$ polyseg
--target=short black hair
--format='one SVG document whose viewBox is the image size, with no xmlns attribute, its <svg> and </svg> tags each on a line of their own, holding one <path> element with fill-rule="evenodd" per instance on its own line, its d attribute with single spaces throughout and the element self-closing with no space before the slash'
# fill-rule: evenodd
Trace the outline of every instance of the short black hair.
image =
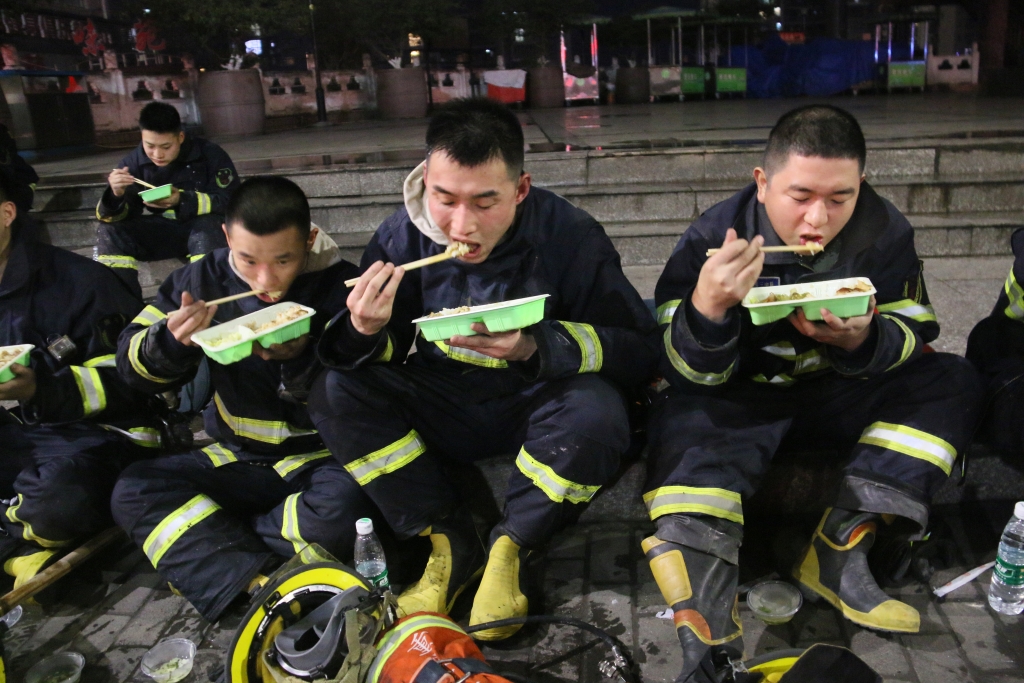
<svg viewBox="0 0 1024 683">
<path fill-rule="evenodd" d="M 243 182 L 230 199 L 226 209 L 225 222 L 229 230 L 234 223 L 240 223 L 248 232 L 262 236 L 274 234 L 295 226 L 304 238 L 309 236 L 311 228 L 311 219 L 309 203 L 302 189 L 291 180 L 280 176 L 257 176 Z"/>
<path fill-rule="evenodd" d="M 473 168 L 499 157 L 503 160 L 512 179 L 517 178 L 522 171 L 524 160 L 524 137 L 521 125 L 515 114 L 503 104 L 486 98 L 455 99 L 442 106 L 431 119 L 426 134 L 427 157 L 436 151 L 442 151 L 461 166 Z"/>
<path fill-rule="evenodd" d="M 781 117 L 770 132 L 762 164 L 769 177 L 787 163 L 790 155 L 813 156 L 829 159 L 857 159 L 861 174 L 865 169 L 866 147 L 863 133 L 855 117 L 843 109 L 829 105 L 808 105 L 790 111 Z"/>
<path fill-rule="evenodd" d="M 146 130 L 158 133 L 179 133 L 182 127 L 181 120 L 178 110 L 172 105 L 162 102 L 151 102 L 141 110 L 139 118 L 139 126 L 141 130 Z"/>
</svg>

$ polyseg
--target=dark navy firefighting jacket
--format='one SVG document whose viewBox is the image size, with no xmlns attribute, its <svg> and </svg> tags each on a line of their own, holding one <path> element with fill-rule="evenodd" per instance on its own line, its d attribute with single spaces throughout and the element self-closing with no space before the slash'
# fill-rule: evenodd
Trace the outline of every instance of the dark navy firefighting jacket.
<svg viewBox="0 0 1024 683">
<path fill-rule="evenodd" d="M 315 309 L 305 353 L 289 361 L 266 361 L 255 355 L 226 366 L 211 360 L 209 366 L 214 398 L 204 413 L 205 429 L 218 443 L 203 450 L 214 467 L 238 460 L 269 460 L 272 464 L 290 456 L 303 456 L 287 460 L 282 476 L 294 474 L 308 463 L 329 455 L 313 427 L 302 397 L 318 367 L 314 349 L 326 322 L 344 307 L 349 289 L 342 282 L 358 274 L 356 266 L 336 256 L 298 276 L 282 299 Z M 155 303 L 145 308 L 120 335 L 117 357 L 119 372 L 132 387 L 153 394 L 180 387 L 194 376 L 204 352 L 198 347 L 181 344 L 167 328 L 167 314 L 179 308 L 183 290 L 197 299 L 209 300 L 250 291 L 251 287 L 236 274 L 229 263 L 230 250 L 223 247 L 172 273 L 160 288 Z M 253 296 L 219 305 L 211 327 L 271 306 Z M 322 232 L 317 241 L 325 240 L 336 255 L 338 249 Z"/>
<path fill-rule="evenodd" d="M 939 327 L 924 285 L 922 265 L 914 248 L 913 230 L 904 216 L 864 182 L 851 220 L 818 258 L 838 249 L 837 261 L 829 268 L 817 273 L 793 253 L 767 253 L 759 285 L 785 285 L 853 277 L 868 277 L 876 289 L 877 310 L 869 339 L 853 353 L 815 341 L 798 332 L 786 318 L 760 327 L 752 324 L 748 310 L 738 305 L 729 310 L 725 321 L 718 325 L 702 317 L 692 306 L 691 297 L 709 249 L 721 247 L 730 226 L 742 240 L 763 234 L 767 245 L 782 245 L 756 196 L 756 184 L 751 184 L 729 199 L 710 208 L 688 228 L 679 241 L 657 285 L 658 322 L 663 326 L 663 372 L 674 385 L 686 389 L 719 387 L 732 381 L 749 380 L 784 385 L 826 373 L 865 377 L 893 370 L 919 355 L 924 344 L 938 337 Z"/>
<path fill-rule="evenodd" d="M 554 380 L 582 373 L 597 373 L 627 388 L 648 380 L 655 371 L 658 354 L 657 326 L 638 293 L 622 273 L 619 256 L 601 225 L 592 217 L 551 192 L 534 187 L 520 205 L 516 219 L 505 238 L 482 264 L 469 264 L 453 259 L 407 273 L 399 286 L 390 323 L 375 336 L 363 336 L 353 328 L 347 309 L 332 322 L 322 339 L 319 350 L 325 364 L 340 369 L 352 369 L 371 362 L 404 363 L 416 332 L 411 320 L 446 308 L 493 303 L 547 293 L 544 320 L 526 329 L 536 339 L 537 353 L 527 362 L 509 362 L 491 358 L 477 352 L 416 338 L 415 361 L 459 373 L 468 366 L 514 370 L 531 381 Z M 378 260 L 399 265 L 442 252 L 446 249 L 419 230 L 403 207 L 383 222 L 365 250 L 361 264 L 364 270 Z"/>
<path fill-rule="evenodd" d="M 159 446 L 159 432 L 148 427 L 147 397 L 132 389 L 118 376 L 114 357 L 119 333 L 144 306 L 108 268 L 74 253 L 26 238 L 19 227 L 15 227 L 9 260 L 0 283 L 0 345 L 34 344 L 30 364 L 36 375 L 37 388 L 35 398 L 21 409 L 25 422 L 62 423 L 83 420 L 113 425 L 130 434 L 135 442 L 147 446 Z M 74 350 L 61 362 L 47 351 L 48 343 L 66 335 L 74 345 Z"/>
<path fill-rule="evenodd" d="M 117 222 L 143 215 L 145 210 L 168 219 L 184 222 L 206 214 L 224 214 L 228 201 L 240 182 L 232 160 L 217 144 L 187 134 L 177 158 L 166 167 L 158 167 L 148 158 L 141 144 L 121 161 L 118 167 L 127 169 L 136 178 L 157 186 L 171 184 L 181 191 L 179 205 L 171 209 L 156 209 L 144 205 L 139 193 L 148 189 L 136 183 L 128 187 L 122 197 L 116 197 L 108 185 L 96 208 L 96 217 L 103 222 Z"/>
</svg>

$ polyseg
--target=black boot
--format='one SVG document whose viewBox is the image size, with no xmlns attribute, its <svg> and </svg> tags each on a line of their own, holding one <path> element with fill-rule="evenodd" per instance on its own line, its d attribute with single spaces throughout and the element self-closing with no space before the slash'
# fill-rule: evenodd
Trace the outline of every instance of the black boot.
<svg viewBox="0 0 1024 683">
<path fill-rule="evenodd" d="M 471 582 L 482 573 L 485 555 L 483 546 L 468 510 L 461 507 L 422 532 L 420 536 L 429 536 L 432 543 L 432 550 L 423 574 L 418 582 L 407 588 L 397 599 L 399 612 L 404 616 L 420 612 L 435 612 L 447 614 L 458 597 Z"/>
<path fill-rule="evenodd" d="M 698 520 L 692 517 L 678 516 L 681 526 L 672 526 L 672 520 L 659 519 L 659 531 L 641 544 L 664 599 L 673 611 L 673 618 L 683 653 L 683 668 L 676 683 L 711 680 L 715 668 L 711 660 L 716 650 L 742 636 L 742 625 L 738 614 L 736 591 L 738 579 L 738 564 L 677 542 L 662 539 L 658 536 L 689 539 L 721 537 L 724 554 L 732 556 L 738 552 L 739 541 L 716 527 L 728 523 L 721 520 Z"/>
<path fill-rule="evenodd" d="M 891 598 L 880 589 L 868 567 L 867 554 L 874 542 L 879 514 L 830 508 L 825 513 L 806 551 L 794 570 L 793 575 L 803 586 L 824 598 L 853 623 L 876 630 L 914 633 L 920 630 L 920 615 L 913 607 Z"/>
</svg>

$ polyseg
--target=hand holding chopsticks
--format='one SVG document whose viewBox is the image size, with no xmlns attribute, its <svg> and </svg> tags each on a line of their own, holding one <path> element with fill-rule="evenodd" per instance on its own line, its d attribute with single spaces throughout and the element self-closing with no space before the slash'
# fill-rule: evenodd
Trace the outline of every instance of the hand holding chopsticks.
<svg viewBox="0 0 1024 683">
<path fill-rule="evenodd" d="M 440 262 L 459 256 L 464 255 L 470 251 L 470 247 L 466 244 L 457 242 L 449 245 L 445 251 L 439 254 L 421 259 L 399 266 L 405 271 L 414 270 L 429 265 Z M 358 282 L 360 278 L 356 277 L 345 281 L 346 287 L 354 287 Z"/>
<path fill-rule="evenodd" d="M 823 251 L 824 247 L 820 244 L 816 242 L 810 242 L 806 244 L 795 246 L 764 246 L 760 247 L 760 251 L 764 253 L 769 253 L 788 252 L 811 255 L 819 253 Z M 710 256 L 717 253 L 722 249 L 715 248 L 707 250 L 706 256 Z"/>
</svg>

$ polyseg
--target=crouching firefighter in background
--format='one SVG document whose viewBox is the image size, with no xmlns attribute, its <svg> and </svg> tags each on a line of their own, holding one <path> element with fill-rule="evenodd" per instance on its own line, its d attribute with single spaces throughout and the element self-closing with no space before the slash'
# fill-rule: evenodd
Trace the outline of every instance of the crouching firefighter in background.
<svg viewBox="0 0 1024 683">
<path fill-rule="evenodd" d="M 372 511 L 359 486 L 331 456 L 311 424 L 304 401 L 308 383 L 319 367 L 313 349 L 326 321 L 342 310 L 347 292 L 343 282 L 358 271 L 341 257 L 337 245 L 311 223 L 309 203 L 299 187 L 283 177 L 259 177 L 244 183 L 227 206 L 227 246 L 173 273 L 161 287 L 154 305 L 147 306 L 120 336 L 117 363 L 128 384 L 154 394 L 181 386 L 195 376 L 204 352 L 190 340 L 194 333 L 284 301 L 314 309 L 309 332 L 291 341 L 266 347 L 252 341 L 252 355 L 229 364 L 209 362 L 213 399 L 205 411 L 205 430 L 216 442 L 207 447 L 132 466 L 122 474 L 111 499 L 115 519 L 143 550 L 159 573 L 207 619 L 215 621 L 237 596 L 254 591 L 265 579 L 265 571 L 315 541 L 340 558 L 351 557 L 355 536 L 354 521 Z M 262 293 L 208 307 L 204 301 L 253 291 Z"/>
<path fill-rule="evenodd" d="M 865 143 L 859 125 L 849 113 L 829 106 L 809 106 L 786 113 L 770 133 L 763 167 L 754 171 L 756 182 L 703 214 L 683 235 L 655 289 L 664 335 L 664 372 L 673 386 L 653 410 L 649 432 L 650 460 L 644 500 L 658 530 L 641 544 L 665 599 L 672 609 L 685 657 L 681 681 L 703 680 L 697 666 L 711 650 L 741 636 L 741 627 L 735 607 L 739 549 L 743 533 L 742 497 L 752 495 L 786 434 L 815 447 L 849 448 L 841 482 L 793 574 L 803 587 L 828 601 L 853 623 L 883 631 L 918 632 L 919 612 L 883 592 L 869 570 L 866 553 L 882 530 L 919 537 L 928 523 L 930 500 L 971 438 L 978 417 L 981 388 L 978 375 L 962 357 L 921 351 L 939 333 L 935 314 L 928 301 L 910 226 L 896 208 L 863 182 Z M 841 319 L 823 310 L 823 322 L 810 322 L 799 307 L 785 319 L 755 327 L 747 309 L 738 305 L 756 283 L 783 285 L 867 276 L 877 290 L 877 312 Z M 814 241 L 824 249 L 812 257 L 760 252 L 760 245 L 800 245 Z"/>
<path fill-rule="evenodd" d="M 147 396 L 129 387 L 117 374 L 114 356 L 118 334 L 144 306 L 107 268 L 72 252 L 42 244 L 27 234 L 15 202 L 15 181 L 0 167 L 0 346 L 32 345 L 26 364 L 10 366 L 13 376 L 0 383 L 0 401 L 18 401 L 18 409 L 0 409 L 0 549 L 0 560 L 17 587 L 59 558 L 64 549 L 112 525 L 108 500 L 119 472 L 128 463 L 154 454 L 160 445 L 159 424 Z"/>
</svg>

